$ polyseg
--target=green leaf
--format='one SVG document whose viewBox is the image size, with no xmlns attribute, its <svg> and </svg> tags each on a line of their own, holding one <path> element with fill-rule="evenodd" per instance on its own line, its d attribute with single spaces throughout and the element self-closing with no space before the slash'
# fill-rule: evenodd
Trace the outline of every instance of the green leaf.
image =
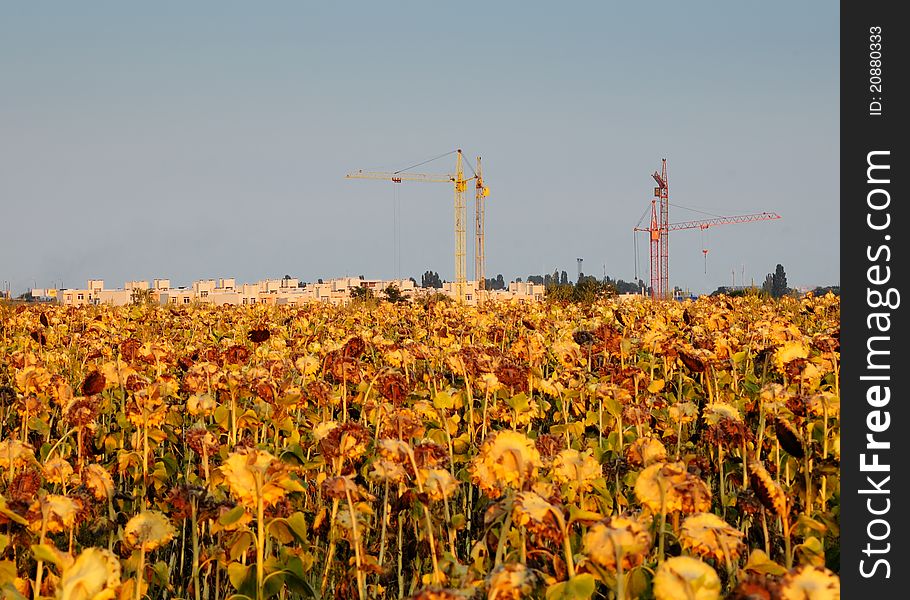
<svg viewBox="0 0 910 600">
<path fill-rule="evenodd" d="M 283 518 L 275 518 L 268 523 L 268 533 L 284 546 L 291 543 L 296 539 L 292 532 L 287 523 L 287 520 Z"/>
<path fill-rule="evenodd" d="M 592 574 L 587 573 L 578 575 L 569 580 L 566 590 L 570 595 L 571 598 L 582 599 L 590 598 L 595 589 L 595 579 Z"/>
<path fill-rule="evenodd" d="M 761 550 L 753 550 L 750 555 L 746 564 L 743 570 L 751 571 L 762 574 L 781 576 L 787 573 L 787 569 L 770 559 L 766 553 Z"/>
<path fill-rule="evenodd" d="M 308 533 L 306 519 L 305 515 L 302 512 L 298 511 L 289 516 L 286 521 L 293 534 L 296 536 L 299 541 L 306 542 Z"/>
<path fill-rule="evenodd" d="M 622 414 L 623 408 L 620 402 L 614 397 L 610 397 L 603 400 L 603 407 L 612 417 L 618 418 Z"/>
<path fill-rule="evenodd" d="M 574 505 L 570 505 L 569 522 L 570 524 L 578 521 L 600 521 L 604 516 L 596 512 L 582 509 L 579 508 Z"/>
<path fill-rule="evenodd" d="M 52 546 L 47 544 L 36 544 L 31 546 L 31 549 L 36 559 L 53 564 L 58 567 L 62 567 L 60 552 Z"/>
<path fill-rule="evenodd" d="M 255 565 L 243 565 L 238 562 L 232 562 L 227 566 L 228 575 L 230 582 L 235 589 L 242 594 L 254 597 L 256 584 L 255 577 Z"/>
<path fill-rule="evenodd" d="M 809 517 L 802 513 L 798 518 L 796 525 L 797 530 L 800 534 L 805 536 L 812 532 L 816 532 L 823 535 L 827 530 L 827 526 L 823 523 Z"/>
<path fill-rule="evenodd" d="M 157 561 L 153 567 L 153 577 L 156 584 L 162 587 L 168 587 L 170 580 L 170 570 L 168 564 L 163 561 Z"/>
<path fill-rule="evenodd" d="M 593 594 L 595 587 L 595 579 L 593 575 L 587 573 L 574 576 L 567 581 L 554 584 L 548 587 L 545 594 L 546 600 L 585 600 L 590 598 Z"/>
<path fill-rule="evenodd" d="M 433 402 L 434 407 L 438 409 L 450 409 L 454 407 L 454 400 L 447 392 L 443 391 L 437 394 L 434 399 Z"/>
<path fill-rule="evenodd" d="M 250 531 L 240 531 L 235 537 L 229 547 L 228 552 L 228 557 L 232 560 L 237 560 L 245 553 L 253 543 L 254 540 L 253 535 Z"/>
<path fill-rule="evenodd" d="M 21 525 L 28 525 L 28 521 L 24 518 L 13 511 L 7 507 L 6 500 L 4 497 L 0 496 L 0 513 L 8 518 L 13 521 Z"/>
<path fill-rule="evenodd" d="M 243 516 L 245 512 L 245 509 L 243 505 L 238 505 L 224 514 L 219 519 L 219 524 L 223 526 L 229 526 L 239 521 Z"/>
<path fill-rule="evenodd" d="M 507 400 L 508 403 L 513 410 L 520 412 L 526 412 L 530 407 L 529 401 L 527 395 L 524 393 L 519 393 L 519 394 Z"/>
<path fill-rule="evenodd" d="M 28 424 L 29 429 L 38 433 L 42 436 L 48 436 L 50 433 L 50 428 L 48 424 L 42 419 L 36 416 L 29 419 Z"/>
<path fill-rule="evenodd" d="M 11 583 L 17 578 L 17 568 L 14 560 L 5 560 L 0 562 L 0 585 Z M 7 597 L 1 594 L 0 593 L 0 597 Z"/>
<path fill-rule="evenodd" d="M 290 464 L 305 465 L 306 461 L 306 455 L 302 448 L 299 444 L 291 444 L 281 453 L 280 457 L 282 461 Z"/>
<path fill-rule="evenodd" d="M 795 548 L 795 553 L 799 560 L 800 564 L 805 564 L 822 567 L 825 567 L 825 555 L 823 546 L 820 540 L 815 537 L 809 537 L 801 544 Z"/>
</svg>

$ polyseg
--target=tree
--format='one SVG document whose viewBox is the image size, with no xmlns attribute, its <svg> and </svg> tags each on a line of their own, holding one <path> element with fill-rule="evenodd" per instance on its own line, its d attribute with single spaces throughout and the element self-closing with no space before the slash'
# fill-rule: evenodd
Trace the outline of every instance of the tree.
<svg viewBox="0 0 910 600">
<path fill-rule="evenodd" d="M 426 271 L 421 278 L 421 288 L 435 288 L 437 289 L 442 288 L 442 282 L 440 278 L 438 273 L 431 271 Z"/>
<path fill-rule="evenodd" d="M 353 300 L 365 301 L 373 297 L 373 293 L 372 290 L 363 285 L 357 287 L 352 289 L 350 295 Z"/>
<path fill-rule="evenodd" d="M 149 289 L 140 289 L 136 288 L 131 291 L 131 303 L 138 305 L 154 304 L 153 290 Z"/>
<path fill-rule="evenodd" d="M 489 278 L 485 279 L 485 290 L 502 290 L 506 289 L 506 285 L 502 274 L 500 274 L 495 278 Z"/>
<path fill-rule="evenodd" d="M 762 293 L 768 296 L 772 295 L 773 283 L 773 274 L 768 273 L 762 285 Z"/>
<path fill-rule="evenodd" d="M 403 296 L 399 288 L 395 284 L 390 284 L 382 291 L 388 301 L 394 304 L 402 303 L 407 302 L 407 298 Z"/>
<path fill-rule="evenodd" d="M 787 286 L 787 280 L 784 268 L 781 264 L 778 264 L 772 278 L 771 296 L 778 298 L 785 296 L 789 292 L 789 288 Z"/>
</svg>

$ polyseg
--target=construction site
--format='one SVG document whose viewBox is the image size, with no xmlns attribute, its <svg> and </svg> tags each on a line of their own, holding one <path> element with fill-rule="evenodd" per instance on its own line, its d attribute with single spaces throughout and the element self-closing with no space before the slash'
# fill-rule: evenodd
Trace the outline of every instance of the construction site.
<svg viewBox="0 0 910 600">
<path fill-rule="evenodd" d="M 397 185 L 407 182 L 434 183 L 446 183 L 452 185 L 454 194 L 454 281 L 451 294 L 462 303 L 468 300 L 481 303 L 490 291 L 485 290 L 486 274 L 486 202 L 491 193 L 483 175 L 481 156 L 476 158 L 476 168 L 465 160 L 462 149 L 457 149 L 392 172 L 356 170 L 345 175 L 349 179 L 366 179 L 384 181 Z M 634 234 L 646 233 L 648 241 L 649 286 L 641 292 L 655 300 L 668 300 L 673 298 L 669 270 L 670 261 L 669 232 L 692 230 L 704 232 L 713 227 L 778 220 L 782 217 L 775 212 L 728 215 L 709 214 L 711 218 L 670 223 L 670 197 L 667 161 L 664 157 L 659 170 L 650 175 L 655 183 L 649 207 L 633 229 Z M 473 280 L 469 281 L 467 275 L 467 192 L 469 184 L 474 184 L 474 265 Z M 446 173 L 421 173 L 412 170 L 453 155 L 455 159 L 454 170 Z M 639 248 L 637 234 L 634 239 L 635 277 L 639 278 Z M 702 254 L 706 270 L 709 250 L 703 236 Z M 582 276 L 582 258 L 578 258 L 578 278 Z M 470 171 L 470 176 L 466 176 L 465 167 Z"/>
</svg>

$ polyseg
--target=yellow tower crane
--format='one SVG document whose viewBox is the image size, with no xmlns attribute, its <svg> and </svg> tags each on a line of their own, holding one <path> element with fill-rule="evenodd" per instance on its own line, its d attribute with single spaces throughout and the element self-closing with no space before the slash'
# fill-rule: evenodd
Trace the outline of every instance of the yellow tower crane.
<svg viewBox="0 0 910 600">
<path fill-rule="evenodd" d="M 371 179 L 388 180 L 397 184 L 407 181 L 418 182 L 437 182 L 452 183 L 454 187 L 455 268 L 455 281 L 457 298 L 463 302 L 466 294 L 466 223 L 467 219 L 465 193 L 468 181 L 479 179 L 478 175 L 465 179 L 462 150 L 453 151 L 456 155 L 455 174 L 429 174 L 408 172 L 411 167 L 393 172 L 381 172 L 360 170 L 347 174 L 345 178 L 354 179 Z M 478 197 L 489 195 L 489 189 L 479 184 Z M 478 232 L 483 236 L 483 216 L 481 211 Z M 415 167 L 448 155 L 452 152 L 417 164 Z M 480 247 L 482 252 L 483 242 L 474 248 Z"/>
</svg>

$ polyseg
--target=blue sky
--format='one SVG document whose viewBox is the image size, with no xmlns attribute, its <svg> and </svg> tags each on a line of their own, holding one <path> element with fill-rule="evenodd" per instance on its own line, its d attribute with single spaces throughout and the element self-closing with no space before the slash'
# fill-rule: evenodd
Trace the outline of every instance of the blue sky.
<svg viewBox="0 0 910 600">
<path fill-rule="evenodd" d="M 391 2 L 308 3 L 304 2 L 2 3 L 0 7 L 0 279 L 16 290 L 62 282 L 71 288 L 97 276 L 118 287 L 126 279 L 166 277 L 185 285 L 198 278 L 234 276 L 243 281 L 289 274 L 308 280 L 344 275 L 395 276 L 393 190 L 392 183 L 344 180 L 344 173 L 360 168 L 396 169 L 461 146 L 470 158 L 481 154 L 491 194 L 487 204 L 487 273 L 511 278 L 560 269 L 574 277 L 578 256 L 591 274 L 634 278 L 633 227 L 649 204 L 652 172 L 668 158 L 671 203 L 724 215 L 777 210 L 784 220 L 671 234 L 670 284 L 706 292 L 735 280 L 760 281 L 781 262 L 791 285 L 838 284 L 839 18 L 836 2 L 467 3 Z M 443 183 L 399 186 L 401 273 L 419 278 L 427 268 L 453 278 L 452 191 Z M 671 222 L 705 216 L 671 207 Z M 647 280 L 646 244 L 640 239 L 641 276 Z M 451 163 L 433 163 L 426 170 L 449 172 Z M 709 247 L 706 274 L 702 245 Z"/>
</svg>

